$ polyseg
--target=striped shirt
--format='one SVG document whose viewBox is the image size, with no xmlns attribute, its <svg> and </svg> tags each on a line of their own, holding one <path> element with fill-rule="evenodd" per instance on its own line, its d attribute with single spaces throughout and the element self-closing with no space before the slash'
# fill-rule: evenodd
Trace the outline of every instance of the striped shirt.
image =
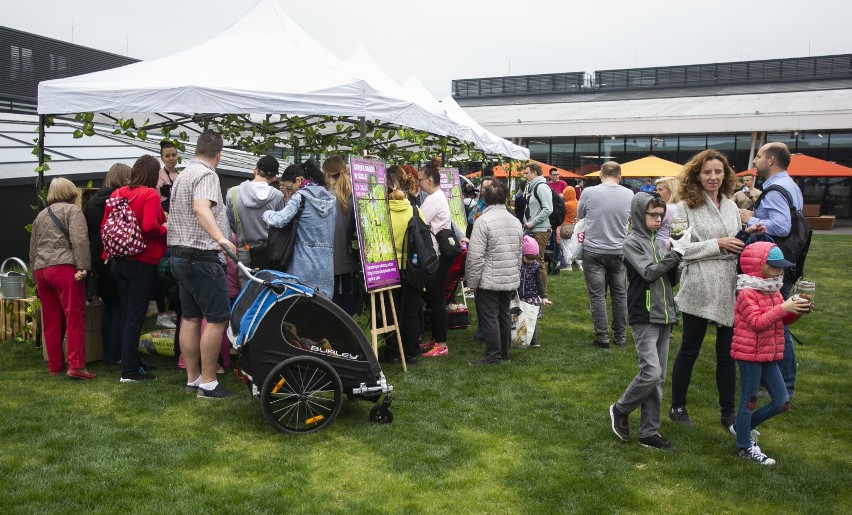
<svg viewBox="0 0 852 515">
<path fill-rule="evenodd" d="M 171 208 L 168 218 L 168 225 L 167 242 L 169 246 L 183 246 L 203 250 L 220 250 L 218 243 L 202 229 L 193 211 L 193 204 L 195 200 L 208 200 L 212 203 L 211 208 L 217 224 L 225 237 L 229 236 L 230 232 L 221 191 L 219 178 L 214 169 L 204 162 L 197 159 L 191 159 L 189 164 L 178 176 L 173 183 L 171 195 Z"/>
</svg>

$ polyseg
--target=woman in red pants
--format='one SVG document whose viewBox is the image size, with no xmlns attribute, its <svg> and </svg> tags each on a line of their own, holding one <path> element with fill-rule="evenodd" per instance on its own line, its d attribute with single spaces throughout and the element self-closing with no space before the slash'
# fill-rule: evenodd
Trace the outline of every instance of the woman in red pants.
<svg viewBox="0 0 852 515">
<path fill-rule="evenodd" d="M 65 178 L 56 178 L 50 184 L 47 197 L 48 207 L 40 212 L 33 223 L 30 247 L 30 264 L 33 269 L 42 311 L 44 337 L 48 360 L 48 372 L 52 375 L 59 375 L 64 368 L 62 345 L 63 325 L 67 341 L 68 367 L 67 375 L 73 378 L 91 380 L 97 376 L 86 369 L 85 344 L 85 279 L 90 268 L 90 251 L 85 218 L 76 201 L 79 193 L 75 185 Z"/>
</svg>

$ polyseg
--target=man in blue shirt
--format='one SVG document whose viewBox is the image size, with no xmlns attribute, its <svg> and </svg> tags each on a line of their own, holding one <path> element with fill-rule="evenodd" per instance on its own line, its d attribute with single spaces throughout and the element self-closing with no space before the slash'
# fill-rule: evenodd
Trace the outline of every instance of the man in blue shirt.
<svg viewBox="0 0 852 515">
<path fill-rule="evenodd" d="M 650 177 L 646 178 L 645 177 L 644 185 L 640 188 L 640 192 L 654 193 L 656 190 L 656 186 L 652 183 L 652 179 Z"/>
<path fill-rule="evenodd" d="M 788 174 L 787 169 L 790 163 L 790 151 L 784 143 L 775 142 L 762 145 L 753 161 L 758 175 L 765 180 L 763 187 L 764 193 L 771 185 L 778 185 L 788 192 L 797 210 L 801 211 L 803 207 L 803 196 L 800 189 Z M 792 224 L 790 209 L 786 198 L 781 192 L 769 191 L 762 199 L 754 211 L 740 209 L 741 219 L 744 224 L 751 226 L 757 223 L 762 223 L 768 235 L 772 237 L 784 237 L 790 234 Z M 796 371 L 796 363 L 792 337 L 786 325 L 784 329 L 785 341 L 784 355 L 781 369 L 790 400 L 794 394 Z M 792 285 L 790 277 L 786 273 L 781 291 L 784 298 L 788 299 Z M 784 257 L 795 261 L 793 255 Z"/>
</svg>

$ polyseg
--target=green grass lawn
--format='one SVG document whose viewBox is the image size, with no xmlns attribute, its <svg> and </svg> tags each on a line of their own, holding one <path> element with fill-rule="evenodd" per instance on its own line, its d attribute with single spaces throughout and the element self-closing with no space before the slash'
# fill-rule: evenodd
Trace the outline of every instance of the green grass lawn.
<svg viewBox="0 0 852 515">
<path fill-rule="evenodd" d="M 737 459 L 734 439 L 719 426 L 711 329 L 693 376 L 688 405 L 697 428 L 682 428 L 664 418 L 661 433 L 679 448 L 676 454 L 643 449 L 635 440 L 639 413 L 633 415 L 634 440 L 623 444 L 610 432 L 608 410 L 638 370 L 632 346 L 602 350 L 590 347 L 593 335 L 582 274 L 576 271 L 551 278 L 550 289 L 555 305 L 546 311 L 539 338 L 544 347 L 514 352 L 510 363 L 494 367 L 470 367 L 467 363 L 483 352 L 469 330 L 451 331 L 449 358 L 424 359 L 405 376 L 398 365 L 384 367 L 394 388 L 393 425 L 371 425 L 368 421 L 369 402 L 346 402 L 336 422 L 326 431 L 304 436 L 279 435 L 264 421 L 259 404 L 232 375 L 222 381 L 239 395 L 221 402 L 197 400 L 182 393 L 185 375 L 175 369 L 173 359 L 153 358 L 160 380 L 145 384 L 119 384 L 117 370 L 92 364 L 99 377 L 90 383 L 48 376 L 40 350 L 24 343 L 0 343 L 0 508 L 3 512 L 344 513 L 448 512 L 465 513 L 651 512 L 852 513 L 852 439 L 849 428 L 852 400 L 849 300 L 852 289 L 852 237 L 818 235 L 813 244 L 807 274 L 817 282 L 817 311 L 793 327 L 805 344 L 797 347 L 799 376 L 793 409 L 761 426 L 760 446 L 779 464 L 763 468 Z M 674 330 L 669 369 L 679 347 L 680 330 Z M 663 402 L 667 407 L 670 391 L 667 383 Z"/>
</svg>

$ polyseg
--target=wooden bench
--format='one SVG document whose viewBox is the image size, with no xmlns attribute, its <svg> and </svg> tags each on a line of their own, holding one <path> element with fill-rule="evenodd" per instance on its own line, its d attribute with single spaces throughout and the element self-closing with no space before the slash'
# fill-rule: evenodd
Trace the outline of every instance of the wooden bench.
<svg viewBox="0 0 852 515">
<path fill-rule="evenodd" d="M 815 230 L 832 230 L 835 222 L 835 216 L 831 215 L 825 215 L 821 216 L 813 217 L 806 216 L 806 219 L 811 226 Z"/>
</svg>

